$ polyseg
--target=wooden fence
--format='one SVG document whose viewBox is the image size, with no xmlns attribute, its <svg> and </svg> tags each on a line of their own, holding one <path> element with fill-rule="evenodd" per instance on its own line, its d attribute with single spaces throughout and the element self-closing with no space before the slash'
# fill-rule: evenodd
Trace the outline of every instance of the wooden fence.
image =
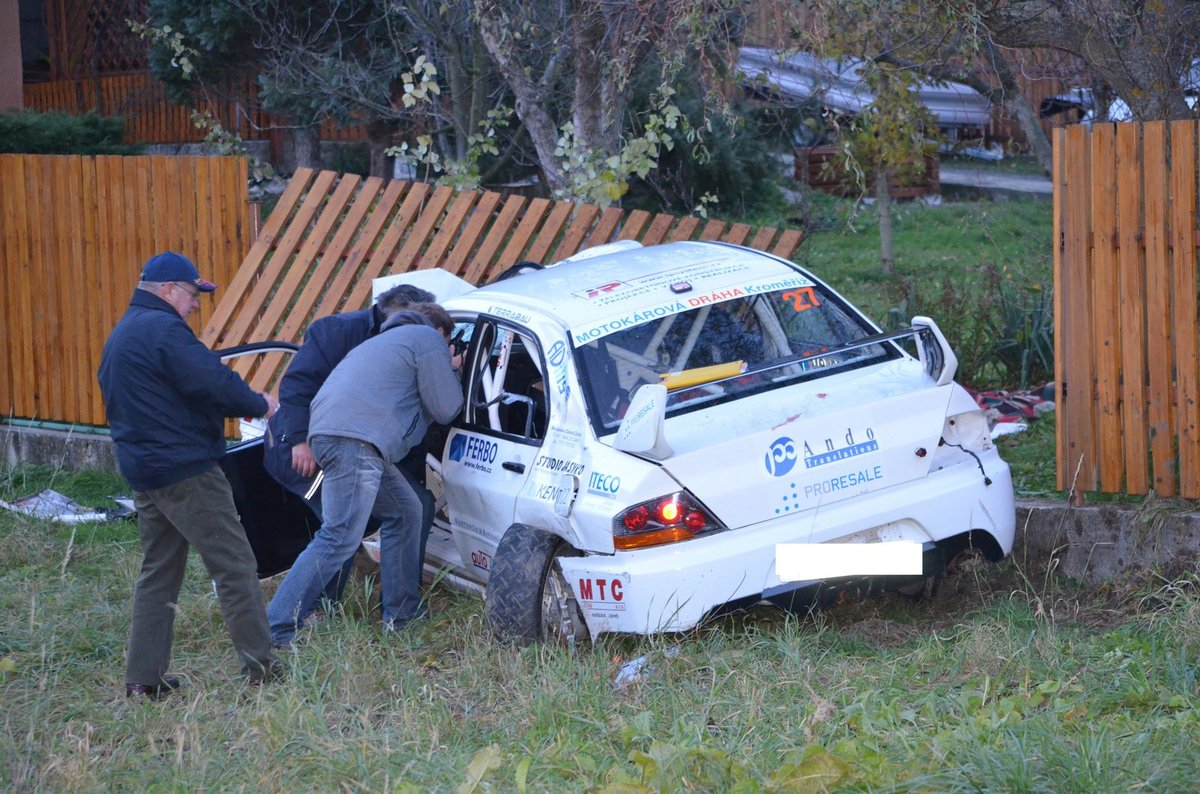
<svg viewBox="0 0 1200 794">
<path fill-rule="evenodd" d="M 554 261 L 585 247 L 617 239 L 637 239 L 647 244 L 680 239 L 716 239 L 748 244 L 789 258 L 801 241 L 800 232 L 735 224 L 472 191 L 301 169 L 295 174 L 253 245 L 244 158 L 27 156 L 0 155 L 0 405 L 5 417 L 101 426 L 107 423 L 95 377 L 104 340 L 128 304 L 141 264 L 155 252 L 171 249 L 189 256 L 219 285 L 218 302 L 204 300 L 193 322 L 206 343 L 219 348 L 267 338 L 299 341 L 306 326 L 318 316 L 364 306 L 369 300 L 372 277 L 419 267 L 442 266 L 476 283 L 521 260 Z M 269 358 L 243 370 L 260 387 L 273 384 L 280 362 Z"/>
<path fill-rule="evenodd" d="M 744 224 L 569 203 L 450 188 L 300 169 L 293 177 L 204 332 L 202 339 L 214 349 L 267 339 L 297 341 L 314 318 L 367 305 L 374 277 L 420 268 L 442 267 L 473 283 L 484 283 L 504 268 L 523 260 L 550 262 L 564 258 L 583 248 L 620 239 L 636 239 L 647 245 L 686 239 L 721 240 L 745 244 L 789 258 L 802 240 L 799 230 L 756 229 Z M 272 388 L 279 373 L 278 358 L 238 367 L 256 388 Z"/>
<path fill-rule="evenodd" d="M 24 103 L 27 108 L 43 112 L 56 110 L 78 115 L 90 112 L 123 117 L 125 143 L 178 143 L 203 141 L 207 131 L 197 127 L 191 117 L 193 107 L 174 104 L 167 99 L 162 85 L 145 72 L 76 79 L 65 79 L 24 85 Z M 247 79 L 231 97 L 197 98 L 194 109 L 209 112 L 227 130 L 247 141 L 269 140 L 284 129 L 279 119 L 262 109 L 256 81 Z M 366 128 L 362 126 L 342 126 L 329 121 L 321 124 L 319 134 L 322 141 L 366 141 Z"/>
<path fill-rule="evenodd" d="M 129 303 L 142 263 L 156 252 L 171 249 L 195 259 L 202 272 L 226 289 L 251 245 L 245 158 L 189 157 L 99 157 L 0 155 L 0 354 L 0 409 L 6 417 L 98 425 L 106 424 L 95 374 L 104 340 Z M 211 318 L 215 302 L 206 300 L 192 325 L 200 329 Z"/>
<path fill-rule="evenodd" d="M 1200 242 L 1200 224 L 1197 217 L 1197 121 L 1072 127 L 1056 130 L 1054 138 L 1054 180 L 1056 376 L 1058 387 L 1057 485 L 1064 490 L 1144 493 L 1152 490 L 1163 496 L 1200 497 L 1200 326 L 1198 322 L 1197 246 Z"/>
</svg>

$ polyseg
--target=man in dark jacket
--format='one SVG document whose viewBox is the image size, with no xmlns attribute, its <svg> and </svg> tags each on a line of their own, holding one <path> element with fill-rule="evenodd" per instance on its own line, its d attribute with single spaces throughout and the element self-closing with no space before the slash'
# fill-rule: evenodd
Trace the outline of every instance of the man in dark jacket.
<svg viewBox="0 0 1200 794">
<path fill-rule="evenodd" d="M 225 451 L 224 418 L 239 416 L 270 416 L 279 404 L 265 392 L 255 392 L 198 340 L 185 320 L 199 305 L 198 294 L 215 290 L 215 285 L 201 278 L 193 262 L 178 254 L 166 251 L 147 260 L 130 306 L 105 343 L 98 375 L 120 470 L 133 490 L 144 560 L 135 586 L 125 679 L 127 696 L 141 695 L 157 700 L 180 686 L 177 678 L 167 675 L 177 600 L 185 572 L 189 546 L 195 546 L 215 584 L 225 624 L 246 676 L 253 684 L 280 675 L 281 663 L 273 656 L 254 556 L 234 506 L 231 488 L 218 464 Z"/>
<path fill-rule="evenodd" d="M 311 402 L 332 371 L 353 348 L 378 334 L 386 319 L 417 304 L 430 303 L 436 299 L 432 293 L 411 285 L 402 284 L 380 294 L 373 305 L 366 309 L 327 316 L 314 321 L 305 333 L 303 343 L 291 361 L 279 384 L 280 408 L 269 421 L 264 444 L 264 467 L 273 478 L 290 491 L 304 498 L 317 513 L 321 513 L 320 492 L 316 486 L 317 462 L 307 441 Z M 337 603 L 348 578 L 354 561 L 352 556 L 327 584 L 322 596 Z M 420 484 L 423 480 L 424 456 L 422 448 L 401 465 Z M 421 504 L 423 525 L 427 527 L 432 523 L 434 505 L 432 495 L 421 486 L 417 492 Z"/>
<path fill-rule="evenodd" d="M 312 613 L 324 584 L 357 550 L 370 516 L 380 519 L 382 620 L 386 631 L 397 630 L 425 613 L 420 594 L 421 513 L 415 486 L 395 465 L 421 442 L 430 423 L 449 423 L 462 408 L 463 396 L 457 373 L 459 358 L 452 356 L 449 345 L 453 322 L 442 308 L 428 303 L 421 308 L 437 315 L 435 320 L 405 323 L 400 315 L 390 318 L 383 332 L 352 350 L 330 375 L 313 402 L 309 429 L 317 459 L 325 471 L 321 528 L 281 582 L 267 609 L 274 644 L 287 647 L 308 614 Z"/>
<path fill-rule="evenodd" d="M 436 297 L 432 293 L 414 286 L 401 284 L 379 295 L 374 304 L 366 309 L 327 316 L 314 321 L 305 334 L 302 345 L 293 358 L 279 384 L 280 409 L 269 421 L 263 464 L 272 477 L 293 492 L 308 499 L 318 468 L 307 439 L 311 403 L 328 376 L 350 350 L 379 333 L 382 324 L 392 314 L 410 308 L 412 304 L 434 302 Z"/>
</svg>

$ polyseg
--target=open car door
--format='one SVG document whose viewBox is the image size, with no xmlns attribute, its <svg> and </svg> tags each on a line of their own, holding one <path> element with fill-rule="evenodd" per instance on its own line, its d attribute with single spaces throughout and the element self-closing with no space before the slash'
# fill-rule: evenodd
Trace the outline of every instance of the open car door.
<svg viewBox="0 0 1200 794">
<path fill-rule="evenodd" d="M 243 419 L 240 423 L 240 440 L 230 445 L 220 464 L 230 482 L 240 519 L 256 558 L 258 576 L 264 578 L 288 570 L 320 526 L 320 519 L 302 498 L 287 490 L 269 475 L 263 465 L 263 446 L 267 429 L 265 419 Z M 227 365 L 238 361 L 240 371 L 249 372 L 248 366 L 271 366 L 281 372 L 299 346 L 283 342 L 262 342 L 215 351 Z"/>
</svg>

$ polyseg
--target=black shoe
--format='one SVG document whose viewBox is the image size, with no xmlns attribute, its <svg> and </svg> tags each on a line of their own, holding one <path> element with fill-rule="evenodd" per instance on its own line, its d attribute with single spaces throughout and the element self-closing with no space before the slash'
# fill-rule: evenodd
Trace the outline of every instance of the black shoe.
<svg viewBox="0 0 1200 794">
<path fill-rule="evenodd" d="M 173 676 L 165 676 L 160 684 L 142 684 L 126 683 L 126 697 L 143 696 L 152 701 L 161 700 L 182 686 L 181 680 Z"/>
<path fill-rule="evenodd" d="M 246 673 L 248 683 L 253 686 L 259 686 L 265 683 L 277 683 L 286 679 L 287 669 L 283 662 L 278 659 L 272 659 L 267 665 L 265 669 L 259 666 L 257 669 L 248 669 Z"/>
</svg>

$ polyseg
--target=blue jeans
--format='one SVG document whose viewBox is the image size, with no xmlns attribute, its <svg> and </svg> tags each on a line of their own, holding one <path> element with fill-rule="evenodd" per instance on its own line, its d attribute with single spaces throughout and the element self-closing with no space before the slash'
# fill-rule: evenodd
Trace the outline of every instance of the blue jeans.
<svg viewBox="0 0 1200 794">
<path fill-rule="evenodd" d="M 419 471 L 423 471 L 425 466 L 425 449 L 420 447 L 409 454 L 398 466 L 401 472 L 409 481 L 421 502 L 422 514 L 420 529 L 421 535 L 421 543 L 419 557 L 423 564 L 426 544 L 433 523 L 435 508 L 435 501 L 431 492 L 422 484 L 423 476 Z M 320 599 L 336 604 L 341 600 L 346 585 L 350 579 L 355 559 L 353 555 L 325 586 Z M 316 514 L 321 515 L 321 492 L 319 488 L 312 498 L 305 500 Z"/>
<path fill-rule="evenodd" d="M 322 526 L 288 572 L 266 610 L 274 645 L 288 645 L 305 618 L 315 610 L 325 586 L 354 555 L 361 541 L 370 516 L 380 519 L 382 617 L 385 628 L 398 627 L 423 613 L 420 594 L 422 504 L 413 486 L 395 465 L 383 459 L 375 446 L 355 439 L 318 435 L 308 440 L 325 475 L 322 487 Z"/>
</svg>

